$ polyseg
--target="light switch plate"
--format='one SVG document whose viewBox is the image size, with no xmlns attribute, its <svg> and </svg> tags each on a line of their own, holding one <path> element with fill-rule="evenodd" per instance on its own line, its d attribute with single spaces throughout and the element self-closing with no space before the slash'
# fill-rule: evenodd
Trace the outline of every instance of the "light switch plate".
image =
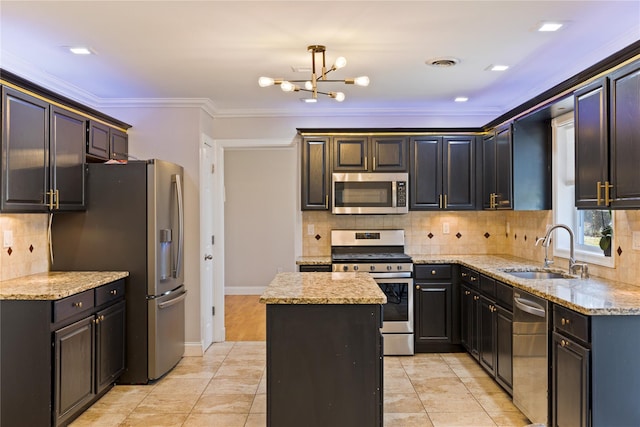
<svg viewBox="0 0 640 427">
<path fill-rule="evenodd" d="M 636 231 L 632 233 L 632 249 L 636 250 L 640 250 L 640 232 Z"/>
<path fill-rule="evenodd" d="M 3 233 L 3 246 L 6 248 L 13 246 L 13 234 L 12 230 L 5 230 Z"/>
<path fill-rule="evenodd" d="M 308 224 L 307 229 L 307 235 L 314 235 L 315 233 L 315 229 L 314 224 Z"/>
<path fill-rule="evenodd" d="M 449 234 L 450 232 L 450 226 L 448 222 L 444 222 L 442 225 L 442 230 L 443 234 Z"/>
</svg>

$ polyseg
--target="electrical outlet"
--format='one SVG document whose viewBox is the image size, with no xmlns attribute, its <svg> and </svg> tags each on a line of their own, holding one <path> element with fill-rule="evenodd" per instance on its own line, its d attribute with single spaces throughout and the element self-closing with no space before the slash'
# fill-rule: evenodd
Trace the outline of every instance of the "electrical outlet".
<svg viewBox="0 0 640 427">
<path fill-rule="evenodd" d="M 508 221 L 506 224 L 506 234 L 508 235 L 510 232 L 510 224 Z"/>
<path fill-rule="evenodd" d="M 448 222 L 444 222 L 442 225 L 442 230 L 443 234 L 449 234 L 450 232 L 450 226 Z"/>
<path fill-rule="evenodd" d="M 308 224 L 307 229 L 307 235 L 314 235 L 315 233 L 315 228 L 314 224 Z"/>
<path fill-rule="evenodd" d="M 635 250 L 640 250 L 640 232 L 636 232 L 638 231 L 632 233 L 632 249 Z"/>
<path fill-rule="evenodd" d="M 6 248 L 13 246 L 13 234 L 12 230 L 5 230 L 3 234 L 3 246 Z"/>
</svg>

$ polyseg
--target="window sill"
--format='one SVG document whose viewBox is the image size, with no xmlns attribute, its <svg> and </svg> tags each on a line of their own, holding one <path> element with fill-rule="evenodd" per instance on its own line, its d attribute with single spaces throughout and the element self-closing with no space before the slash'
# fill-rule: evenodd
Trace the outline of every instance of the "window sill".
<svg viewBox="0 0 640 427">
<path fill-rule="evenodd" d="M 613 255 L 610 257 L 606 257 L 602 254 L 596 252 L 584 251 L 576 249 L 574 254 L 577 262 L 584 262 L 588 264 L 593 264 L 610 268 L 615 268 L 615 258 Z M 570 251 L 566 249 L 554 248 L 554 256 L 561 258 L 564 258 L 568 260 Z"/>
</svg>

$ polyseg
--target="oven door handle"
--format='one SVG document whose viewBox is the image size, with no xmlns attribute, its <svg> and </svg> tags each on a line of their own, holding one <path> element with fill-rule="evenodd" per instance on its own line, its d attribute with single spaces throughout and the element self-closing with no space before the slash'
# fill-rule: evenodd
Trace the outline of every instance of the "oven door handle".
<svg viewBox="0 0 640 427">
<path fill-rule="evenodd" d="M 411 278 L 412 276 L 412 272 L 396 272 L 380 273 L 370 272 L 369 274 L 375 279 L 385 279 L 406 278 Z"/>
</svg>

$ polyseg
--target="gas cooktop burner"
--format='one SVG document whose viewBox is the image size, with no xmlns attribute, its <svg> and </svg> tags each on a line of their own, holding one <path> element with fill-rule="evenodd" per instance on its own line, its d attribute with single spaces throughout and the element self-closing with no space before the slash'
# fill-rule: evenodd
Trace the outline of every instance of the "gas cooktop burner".
<svg viewBox="0 0 640 427">
<path fill-rule="evenodd" d="M 365 262 L 369 263 L 376 262 L 404 262 L 408 263 L 412 262 L 412 258 L 410 256 L 403 253 L 346 253 L 342 254 L 332 254 L 332 262 Z"/>
</svg>

